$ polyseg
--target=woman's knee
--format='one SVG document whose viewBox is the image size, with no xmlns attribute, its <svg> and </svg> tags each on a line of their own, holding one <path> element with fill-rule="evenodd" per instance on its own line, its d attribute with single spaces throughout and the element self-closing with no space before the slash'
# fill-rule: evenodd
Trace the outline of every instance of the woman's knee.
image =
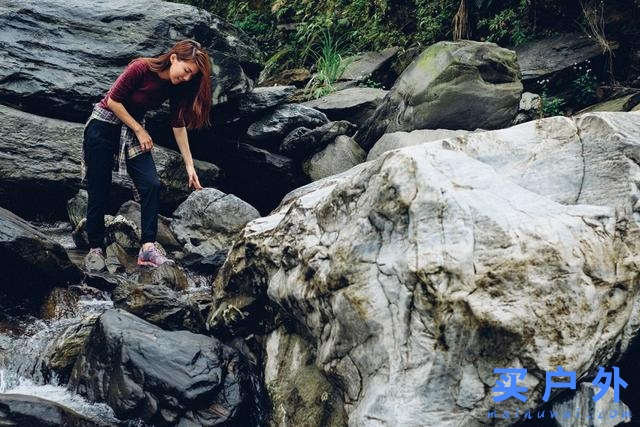
<svg viewBox="0 0 640 427">
<path fill-rule="evenodd" d="M 152 177 L 144 177 L 139 184 L 139 190 L 143 193 L 158 193 L 161 187 L 161 184 L 157 176 Z"/>
</svg>

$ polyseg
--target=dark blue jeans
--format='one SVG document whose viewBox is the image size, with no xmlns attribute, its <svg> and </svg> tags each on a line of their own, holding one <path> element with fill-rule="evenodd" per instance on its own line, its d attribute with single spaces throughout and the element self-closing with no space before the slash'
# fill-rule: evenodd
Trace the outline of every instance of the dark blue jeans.
<svg viewBox="0 0 640 427">
<path fill-rule="evenodd" d="M 105 228 L 104 219 L 112 181 L 113 158 L 119 147 L 120 131 L 120 125 L 111 124 L 100 120 L 92 119 L 88 124 L 85 130 L 83 143 L 85 156 L 88 199 L 86 228 L 90 247 L 95 248 L 103 246 Z M 147 152 L 127 160 L 127 171 L 140 195 L 141 209 L 141 239 L 143 243 L 155 241 L 157 232 L 157 218 L 159 210 L 159 199 L 160 183 L 151 152 Z"/>
</svg>

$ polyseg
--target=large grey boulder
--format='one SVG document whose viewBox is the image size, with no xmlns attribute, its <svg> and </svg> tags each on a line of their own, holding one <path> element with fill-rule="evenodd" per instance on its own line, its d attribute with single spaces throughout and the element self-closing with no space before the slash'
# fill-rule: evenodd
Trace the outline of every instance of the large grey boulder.
<svg viewBox="0 0 640 427">
<path fill-rule="evenodd" d="M 122 310 L 107 310 L 99 318 L 82 352 L 73 368 L 69 388 L 93 401 L 106 402 L 121 420 L 139 418 L 147 423 L 158 425 L 177 424 L 211 426 L 226 422 L 233 423 L 247 422 L 248 412 L 243 404 L 250 391 L 246 377 L 248 373 L 237 351 L 224 345 L 215 338 L 184 331 L 165 331 Z"/>
<path fill-rule="evenodd" d="M 468 134 L 470 132 L 463 130 L 431 129 L 421 129 L 408 132 L 399 131 L 385 134 L 381 136 L 368 153 L 366 160 L 369 161 L 379 157 L 384 153 L 391 150 L 438 140 L 457 137 Z"/>
<path fill-rule="evenodd" d="M 637 160 L 640 156 L 640 143 L 637 137 L 640 132 L 639 113 L 617 113 L 601 112 L 584 114 L 575 118 L 555 117 L 524 123 L 510 128 L 487 132 L 474 133 L 436 142 L 435 144 L 461 151 L 493 167 L 497 172 L 525 188 L 563 204 L 589 204 L 609 206 L 615 210 L 622 219 L 640 222 L 640 167 Z"/>
<path fill-rule="evenodd" d="M 206 188 L 192 193 L 176 210 L 173 214 L 174 218 L 170 224 L 170 228 L 181 244 L 185 253 L 195 253 L 203 256 L 210 256 L 221 250 L 226 249 L 232 245 L 235 239 L 247 222 L 260 217 L 260 213 L 255 208 L 232 194 L 227 194 L 212 188 Z"/>
<path fill-rule="evenodd" d="M 535 81 L 549 77 L 553 84 L 562 84 L 569 78 L 575 78 L 572 67 L 577 64 L 581 64 L 588 60 L 593 60 L 603 55 L 602 48 L 595 39 L 588 37 L 583 34 L 571 33 L 565 33 L 544 39 L 532 41 L 515 48 L 523 82 L 529 90 L 539 89 Z M 563 75 L 566 72 L 570 72 L 570 76 Z"/>
<path fill-rule="evenodd" d="M 339 121 L 335 122 L 330 122 L 314 129 L 310 129 L 303 127 L 297 128 L 290 132 L 284 139 L 280 147 L 279 151 L 288 156 L 299 159 L 314 153 L 323 149 L 338 136 L 342 135 L 353 136 L 356 130 L 355 125 L 347 121 Z"/>
<path fill-rule="evenodd" d="M 366 122 L 371 117 L 386 95 L 388 91 L 382 89 L 363 87 L 353 87 L 331 93 L 320 98 L 302 103 L 304 105 L 313 108 L 326 114 L 329 119 L 333 121 L 346 120 L 359 126 Z"/>
<path fill-rule="evenodd" d="M 64 248 L 33 227 L 23 219 L 4 208 L 0 208 L 0 266 L 2 270 L 2 280 L 0 280 L 0 305 L 9 303 L 8 299 L 27 299 L 32 303 L 37 304 L 54 286 L 65 286 L 79 281 L 82 277 L 82 273 L 70 260 Z"/>
<path fill-rule="evenodd" d="M 0 150 L 3 154 L 0 158 L 0 205 L 26 218 L 34 218 L 68 219 L 66 202 L 76 195 L 80 186 L 80 163 L 82 151 L 84 125 L 38 116 L 0 105 Z M 163 185 L 160 197 L 162 210 L 171 212 L 191 193 L 186 184 L 188 182 L 183 160 L 177 152 L 156 146 L 153 150 L 153 155 L 160 180 Z M 121 178 L 114 173 L 111 196 L 115 208 L 132 197 L 132 183 L 128 177 Z M 220 169 L 211 163 L 195 160 L 194 163 L 201 185 L 216 186 L 220 180 Z"/>
<path fill-rule="evenodd" d="M 393 62 L 401 48 L 394 46 L 385 49 L 379 52 L 375 51 L 364 52 L 344 59 L 347 64 L 339 80 L 347 80 L 359 82 L 369 79 L 385 85 L 392 84 L 397 76 L 392 68 Z"/>
<path fill-rule="evenodd" d="M 460 151 L 492 167 L 499 173 L 522 187 L 562 204 L 589 204 L 610 206 L 624 219 L 640 222 L 640 168 L 637 163 L 640 156 L 640 143 L 636 137 L 640 132 L 639 113 L 623 113 L 601 112 L 588 113 L 575 117 L 554 117 L 528 122 L 505 129 L 471 133 L 430 142 L 428 134 L 421 138 L 420 133 L 398 133 L 393 136 L 410 145 L 426 143 Z"/>
<path fill-rule="evenodd" d="M 409 131 L 417 129 L 456 129 L 473 130 L 477 128 L 494 129 L 509 126 L 516 115 L 522 91 L 520 73 L 514 52 L 500 47 L 494 44 L 464 40 L 457 42 L 439 42 L 426 49 L 401 75 L 374 114 L 361 128 L 354 138 L 367 152 L 382 134 L 398 131 Z"/>
<path fill-rule="evenodd" d="M 0 65 L 0 98 L 5 105 L 12 105 L 22 110 L 46 116 L 81 122 L 88 117 L 93 104 L 103 96 L 130 60 L 140 56 L 154 56 L 166 51 L 178 40 L 194 38 L 201 42 L 212 58 L 213 68 L 212 87 L 215 102 L 225 100 L 227 96 L 250 90 L 262 67 L 260 52 L 256 45 L 238 30 L 206 11 L 189 5 L 155 0 L 117 0 L 108 2 L 76 0 L 9 0 L 4 2 L 0 11 L 0 25 L 3 29 L 0 46 L 0 53 L 4 59 Z"/>
<path fill-rule="evenodd" d="M 278 146 L 282 138 L 295 128 L 302 127 L 306 127 L 312 129 L 322 125 L 329 121 L 325 114 L 314 109 L 300 104 L 283 104 L 250 125 L 247 131 L 247 135 L 251 141 L 266 148 Z"/>
<path fill-rule="evenodd" d="M 640 171 L 635 162 L 637 115 L 618 116 L 602 113 L 577 122 L 582 140 L 564 141 L 565 150 L 584 147 L 578 197 L 562 204 L 552 199 L 575 191 L 570 183 L 545 170 L 558 172 L 558 163 L 540 163 L 518 149 L 526 134 L 521 127 L 485 158 L 496 166 L 472 158 L 457 147 L 423 144 L 396 150 L 334 176 L 292 191 L 272 214 L 248 223 L 214 282 L 214 299 L 251 317 L 250 305 L 260 306 L 258 301 L 274 303 L 305 331 L 316 351 L 315 363 L 342 389 L 350 426 L 365 426 L 374 418 L 379 425 L 478 425 L 486 422 L 488 409 L 495 407 L 491 390 L 497 379 L 492 370 L 497 367 L 524 367 L 529 371 L 521 385 L 527 387 L 527 401 L 504 401 L 500 409 L 526 411 L 542 404 L 544 374 L 560 365 L 580 378 L 618 359 L 638 333 L 638 227 L 621 205 L 628 205 L 630 183 Z M 532 130 L 549 129 L 539 136 L 538 156 L 557 139 L 576 133 L 570 126 L 556 126 L 543 120 Z M 521 171 L 541 171 L 537 190 L 529 191 L 507 174 L 519 166 Z M 212 329 L 228 327 L 236 320 L 213 311 L 208 323 Z M 480 139 L 484 132 L 467 136 Z M 626 175 L 626 182 L 614 182 Z"/>
<path fill-rule="evenodd" d="M 365 162 L 366 154 L 362 148 L 351 138 L 345 135 L 340 135 L 319 152 L 313 154 L 303 161 L 302 168 L 309 178 L 314 181 L 343 172 L 360 163 Z"/>
<path fill-rule="evenodd" d="M 296 88 L 295 86 L 270 86 L 255 88 L 248 92 L 244 93 L 238 97 L 238 109 L 240 113 L 247 115 L 257 114 L 269 109 L 276 107 L 278 105 L 286 103 L 290 97 L 295 92 Z"/>
</svg>

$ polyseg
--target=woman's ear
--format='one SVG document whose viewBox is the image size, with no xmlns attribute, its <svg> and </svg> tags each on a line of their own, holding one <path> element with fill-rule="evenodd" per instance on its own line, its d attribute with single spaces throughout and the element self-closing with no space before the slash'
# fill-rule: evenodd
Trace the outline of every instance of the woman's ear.
<svg viewBox="0 0 640 427">
<path fill-rule="evenodd" d="M 177 55 L 174 53 L 175 54 L 171 54 L 169 59 L 170 59 L 171 64 L 175 63 L 177 59 Z"/>
</svg>

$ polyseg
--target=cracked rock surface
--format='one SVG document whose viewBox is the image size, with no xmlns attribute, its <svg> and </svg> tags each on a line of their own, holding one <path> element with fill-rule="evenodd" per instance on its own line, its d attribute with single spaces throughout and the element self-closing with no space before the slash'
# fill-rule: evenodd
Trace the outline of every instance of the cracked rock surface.
<svg viewBox="0 0 640 427">
<path fill-rule="evenodd" d="M 341 390 L 349 426 L 435 425 L 442 426 L 486 424 L 487 410 L 495 406 L 490 389 L 496 382 L 494 367 L 526 368 L 527 403 L 506 400 L 500 410 L 535 409 L 542 401 L 545 372 L 561 366 L 581 378 L 618 359 L 638 331 L 637 258 L 638 226 L 631 218 L 633 193 L 628 184 L 636 181 L 635 146 L 628 135 L 638 132 L 638 116 L 631 113 L 597 113 L 562 122 L 555 118 L 525 124 L 505 130 L 458 137 L 459 144 L 435 142 L 390 151 L 373 160 L 292 191 L 269 216 L 249 222 L 235 243 L 214 284 L 214 300 L 236 310 L 240 316 L 225 316 L 214 309 L 208 321 L 209 328 L 230 327 L 237 317 L 251 317 L 257 301 L 273 303 L 291 319 L 313 349 L 315 365 Z"/>
</svg>

